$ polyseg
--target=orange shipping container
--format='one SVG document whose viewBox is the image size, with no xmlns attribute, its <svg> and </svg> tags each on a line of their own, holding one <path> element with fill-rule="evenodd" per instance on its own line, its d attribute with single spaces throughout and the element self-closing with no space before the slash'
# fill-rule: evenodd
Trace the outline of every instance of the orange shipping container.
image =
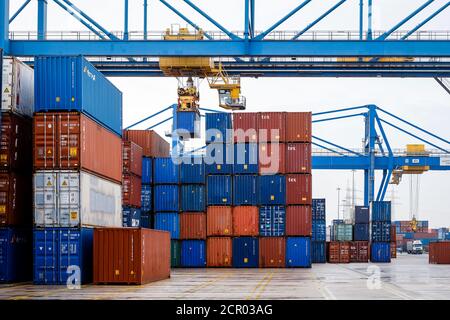
<svg viewBox="0 0 450 320">
<path fill-rule="evenodd" d="M 350 243 L 348 242 L 342 242 L 332 241 L 327 244 L 328 262 L 331 263 L 349 263 L 350 261 Z"/>
<path fill-rule="evenodd" d="M 129 141 L 123 141 L 123 172 L 126 173 L 131 173 L 141 178 L 142 172 L 142 164 L 143 150 L 140 146 L 133 142 Z"/>
<path fill-rule="evenodd" d="M 450 264 L 450 241 L 443 241 L 441 242 L 431 242 L 429 245 L 429 263 L 434 264 Z"/>
<path fill-rule="evenodd" d="M 311 206 L 305 205 L 298 206 L 286 206 L 286 236 L 305 236 L 310 237 L 312 233 L 312 217 Z"/>
<path fill-rule="evenodd" d="M 285 253 L 286 249 L 285 238 L 281 237 L 259 237 L 259 267 L 265 267 L 269 268 L 278 267 L 285 267 Z"/>
<path fill-rule="evenodd" d="M 286 147 L 286 165 L 285 173 L 311 173 L 311 143 L 288 143 Z"/>
<path fill-rule="evenodd" d="M 259 173 L 264 175 L 267 174 L 285 174 L 286 144 L 282 143 L 261 143 L 257 145 L 259 149 L 258 151 Z"/>
<path fill-rule="evenodd" d="M 32 178 L 31 174 L 22 174 L 11 172 L 0 172 L 0 227 L 32 225 Z"/>
<path fill-rule="evenodd" d="M 207 267 L 231 267 L 232 263 L 232 241 L 231 237 L 211 237 L 207 239 Z"/>
<path fill-rule="evenodd" d="M 184 240 L 191 239 L 206 239 L 206 231 L 207 227 L 206 222 L 206 213 L 201 213 L 195 212 L 191 213 L 187 212 L 180 213 L 180 239 Z"/>
<path fill-rule="evenodd" d="M 48 112 L 44 113 L 36 113 L 34 119 L 33 134 L 34 144 L 34 167 L 36 170 L 49 169 L 70 169 L 75 170 L 82 169 L 101 176 L 119 183 L 122 181 L 122 145 L 121 138 L 85 115 L 75 112 Z"/>
<path fill-rule="evenodd" d="M 257 115 L 258 137 L 258 142 L 284 142 L 286 133 L 285 118 L 286 112 L 259 112 Z"/>
<path fill-rule="evenodd" d="M 287 112 L 286 115 L 286 142 L 311 142 L 311 138 L 312 134 L 311 132 L 312 122 L 312 116 L 311 112 Z"/>
<path fill-rule="evenodd" d="M 143 148 L 143 155 L 146 157 L 170 157 L 170 146 L 168 142 L 153 130 L 123 130 L 123 139 L 127 141 L 131 141 L 137 144 Z"/>
<path fill-rule="evenodd" d="M 286 177 L 286 204 L 290 205 L 293 204 L 303 204 L 312 205 L 312 178 L 311 174 L 287 174 Z"/>
<path fill-rule="evenodd" d="M 391 242 L 391 258 L 397 258 L 397 247 L 396 242 Z"/>
<path fill-rule="evenodd" d="M 169 278 L 170 276 L 170 254 L 171 248 L 169 232 L 142 228 L 97 228 L 94 230 L 93 249 L 93 280 L 95 284 L 145 284 L 151 282 Z"/>
<path fill-rule="evenodd" d="M 233 113 L 234 142 L 239 143 L 244 143 L 248 142 L 255 143 L 257 142 L 257 113 Z"/>
<path fill-rule="evenodd" d="M 122 197 L 123 205 L 127 206 L 140 207 L 141 205 L 141 178 L 132 174 L 123 174 Z"/>
<path fill-rule="evenodd" d="M 233 231 L 233 236 L 259 236 L 259 212 L 258 207 L 254 206 L 237 206 L 232 209 Z"/>
<path fill-rule="evenodd" d="M 232 208 L 229 206 L 209 206 L 207 209 L 207 236 L 230 236 L 233 234 L 232 229 Z"/>
</svg>

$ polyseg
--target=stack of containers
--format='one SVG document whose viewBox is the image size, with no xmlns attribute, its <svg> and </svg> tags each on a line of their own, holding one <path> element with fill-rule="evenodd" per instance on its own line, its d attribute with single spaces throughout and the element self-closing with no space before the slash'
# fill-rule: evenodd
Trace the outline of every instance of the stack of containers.
<svg viewBox="0 0 450 320">
<path fill-rule="evenodd" d="M 371 255 L 370 253 L 371 262 L 390 262 L 391 258 L 391 201 L 375 201 L 371 203 Z"/>
<path fill-rule="evenodd" d="M 26 281 L 31 279 L 32 270 L 31 265 L 32 250 L 31 237 L 31 227 L 32 223 L 31 206 L 32 198 L 31 194 L 32 174 L 32 118 L 34 106 L 34 77 L 32 69 L 20 61 L 14 58 L 4 58 L 2 62 L 1 112 L 0 117 L 1 130 L 0 135 L 0 283 Z"/>
<path fill-rule="evenodd" d="M 326 263 L 326 199 L 312 199 L 312 243 L 311 247 L 312 263 Z"/>
<path fill-rule="evenodd" d="M 143 151 L 142 147 L 131 141 L 124 140 L 122 151 L 123 155 L 122 196 L 123 209 L 122 207 L 123 221 L 123 227 L 140 227 L 141 211 L 141 193 L 142 159 Z"/>
<path fill-rule="evenodd" d="M 331 227 L 330 241 L 327 246 L 327 250 L 328 262 L 333 263 L 350 263 L 350 251 L 351 243 L 353 235 L 353 226 L 344 222 L 344 221 L 339 219 L 337 220 L 333 220 Z"/>
<path fill-rule="evenodd" d="M 369 231 L 370 223 L 370 212 L 369 207 L 365 206 L 355 206 L 355 219 L 354 217 L 355 225 L 354 223 L 353 242 L 351 243 L 350 254 L 350 258 L 351 262 L 368 262 L 369 258 L 369 251 L 370 229 Z"/>
<path fill-rule="evenodd" d="M 34 201 L 33 205 L 34 223 L 34 282 L 38 284 L 66 284 L 68 279 L 75 278 L 77 283 L 86 283 L 92 280 L 92 251 L 93 227 L 122 227 L 121 183 L 122 179 L 122 93 L 87 61 L 82 56 L 50 57 L 35 57 L 35 110 L 33 131 Z"/>
</svg>

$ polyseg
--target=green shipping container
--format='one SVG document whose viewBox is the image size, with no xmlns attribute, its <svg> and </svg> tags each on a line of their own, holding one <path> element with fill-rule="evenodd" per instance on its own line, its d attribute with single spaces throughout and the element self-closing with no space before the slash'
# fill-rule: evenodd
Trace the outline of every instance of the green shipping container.
<svg viewBox="0 0 450 320">
<path fill-rule="evenodd" d="M 353 225 L 349 224 L 336 224 L 338 225 L 333 225 L 334 230 L 333 231 L 334 236 L 332 240 L 335 241 L 352 241 L 353 239 Z"/>
<path fill-rule="evenodd" d="M 181 241 L 177 240 L 172 240 L 171 243 L 171 267 L 179 267 L 181 263 Z"/>
</svg>

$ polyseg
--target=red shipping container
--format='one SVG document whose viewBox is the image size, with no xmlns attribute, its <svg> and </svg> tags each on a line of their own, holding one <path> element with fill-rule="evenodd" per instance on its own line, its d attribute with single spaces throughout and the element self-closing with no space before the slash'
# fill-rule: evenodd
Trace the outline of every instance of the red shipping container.
<svg viewBox="0 0 450 320">
<path fill-rule="evenodd" d="M 230 236 L 233 234 L 232 227 L 233 224 L 232 219 L 232 208 L 229 206 L 208 206 L 207 211 L 207 236 Z"/>
<path fill-rule="evenodd" d="M 127 206 L 140 207 L 141 205 L 141 178 L 136 176 L 132 174 L 123 174 L 122 198 L 123 205 Z"/>
<path fill-rule="evenodd" d="M 10 172 L 0 172 L 0 227 L 13 226 L 31 225 L 32 221 L 32 175 L 22 174 Z"/>
<path fill-rule="evenodd" d="M 254 206 L 237 206 L 232 209 L 233 229 L 233 236 L 259 236 L 259 212 L 258 207 Z"/>
<path fill-rule="evenodd" d="M 131 141 L 137 144 L 143 148 L 143 155 L 146 157 L 170 157 L 170 146 L 168 142 L 153 130 L 123 130 L 123 139 L 126 141 Z"/>
<path fill-rule="evenodd" d="M 287 112 L 286 115 L 286 142 L 311 142 L 312 130 L 312 116 L 311 112 Z"/>
<path fill-rule="evenodd" d="M 417 232 L 415 233 L 414 234 L 414 239 L 434 239 L 438 238 L 438 236 L 437 232 Z"/>
<path fill-rule="evenodd" d="M 49 169 L 70 169 L 75 170 L 82 169 L 119 183 L 122 181 L 122 143 L 120 137 L 99 124 L 85 115 L 75 112 L 49 112 L 45 113 L 36 113 L 34 119 L 33 135 L 34 141 L 34 167 L 36 170 Z"/>
<path fill-rule="evenodd" d="M 259 237 L 259 267 L 264 268 L 270 268 L 285 267 L 285 255 L 286 247 L 285 238 L 281 237 Z"/>
<path fill-rule="evenodd" d="M 248 142 L 255 143 L 258 141 L 257 136 L 258 135 L 257 128 L 257 113 L 233 113 L 234 142 L 237 143 L 246 143 Z"/>
<path fill-rule="evenodd" d="M 366 241 L 354 241 L 349 243 L 350 262 L 366 263 L 369 259 L 369 243 Z"/>
<path fill-rule="evenodd" d="M 170 276 L 171 245 L 169 232 L 142 228 L 94 228 L 93 247 L 93 278 L 94 284 L 145 284 L 151 282 L 169 278 Z"/>
<path fill-rule="evenodd" d="M 429 245 L 429 263 L 434 264 L 450 264 L 450 241 L 443 241 L 441 242 L 431 242 Z"/>
<path fill-rule="evenodd" d="M 206 239 L 206 232 L 207 228 L 206 219 L 206 214 L 204 213 L 192 212 L 194 213 L 188 212 L 184 212 L 180 214 L 180 239 L 184 240 L 191 239 Z"/>
<path fill-rule="evenodd" d="M 397 258 L 397 247 L 396 242 L 391 242 L 391 258 Z"/>
<path fill-rule="evenodd" d="M 258 146 L 258 153 L 259 173 L 264 175 L 273 174 L 284 174 L 285 172 L 286 144 L 282 143 L 260 143 Z"/>
<path fill-rule="evenodd" d="M 286 168 L 285 173 L 311 173 L 311 143 L 288 143 L 286 147 Z"/>
<path fill-rule="evenodd" d="M 328 260 L 329 263 L 349 263 L 350 261 L 350 244 L 349 242 L 345 242 L 331 241 L 333 242 L 329 242 L 327 246 Z"/>
<path fill-rule="evenodd" d="M 123 173 L 130 173 L 135 175 L 141 178 L 142 172 L 142 164 L 143 150 L 140 146 L 133 142 L 129 141 L 124 141 L 122 150 L 123 154 Z"/>
<path fill-rule="evenodd" d="M 287 174 L 286 177 L 286 204 L 290 205 L 297 204 L 301 204 L 312 205 L 312 178 L 311 174 Z"/>
<path fill-rule="evenodd" d="M 390 238 L 391 242 L 395 242 L 396 240 L 397 235 L 396 231 L 396 227 L 397 226 L 393 225 L 392 224 L 390 234 Z"/>
<path fill-rule="evenodd" d="M 312 217 L 311 206 L 305 205 L 301 206 L 286 206 L 286 236 L 305 236 L 310 237 L 312 233 Z"/>
<path fill-rule="evenodd" d="M 6 112 L 1 115 L 0 158 L 0 169 L 20 170 L 22 172 L 32 172 L 32 120 L 15 114 Z"/>
<path fill-rule="evenodd" d="M 207 267 L 231 267 L 232 263 L 232 241 L 231 237 L 209 237 L 207 240 Z"/>
<path fill-rule="evenodd" d="M 286 112 L 258 112 L 257 115 L 258 139 L 259 142 L 284 142 L 286 133 L 284 128 L 286 128 L 285 123 Z"/>
</svg>

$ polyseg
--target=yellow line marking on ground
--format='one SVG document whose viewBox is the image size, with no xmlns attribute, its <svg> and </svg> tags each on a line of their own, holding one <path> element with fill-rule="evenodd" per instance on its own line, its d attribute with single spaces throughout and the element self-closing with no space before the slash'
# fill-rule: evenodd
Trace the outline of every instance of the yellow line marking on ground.
<svg viewBox="0 0 450 320">
<path fill-rule="evenodd" d="M 220 276 L 201 284 L 194 287 L 184 292 L 183 293 L 181 297 L 183 297 L 191 293 L 194 293 L 201 289 L 202 289 L 211 285 L 217 282 L 227 278 L 231 276 L 231 272 L 227 272 L 224 274 L 220 275 Z"/>
<path fill-rule="evenodd" d="M 11 297 L 6 300 L 25 300 L 32 299 L 32 297 L 26 296 L 13 296 L 15 297 Z"/>
<path fill-rule="evenodd" d="M 266 281 L 261 287 L 255 298 L 257 301 L 261 295 L 265 290 L 265 289 L 270 282 L 273 277 L 274 273 L 275 272 L 271 272 L 269 275 L 269 276 Z"/>
<path fill-rule="evenodd" d="M 266 271 L 265 275 L 263 277 L 257 284 L 249 295 L 244 299 L 249 300 L 253 297 L 252 296 L 262 284 L 265 280 L 270 274 L 270 272 Z"/>
</svg>

